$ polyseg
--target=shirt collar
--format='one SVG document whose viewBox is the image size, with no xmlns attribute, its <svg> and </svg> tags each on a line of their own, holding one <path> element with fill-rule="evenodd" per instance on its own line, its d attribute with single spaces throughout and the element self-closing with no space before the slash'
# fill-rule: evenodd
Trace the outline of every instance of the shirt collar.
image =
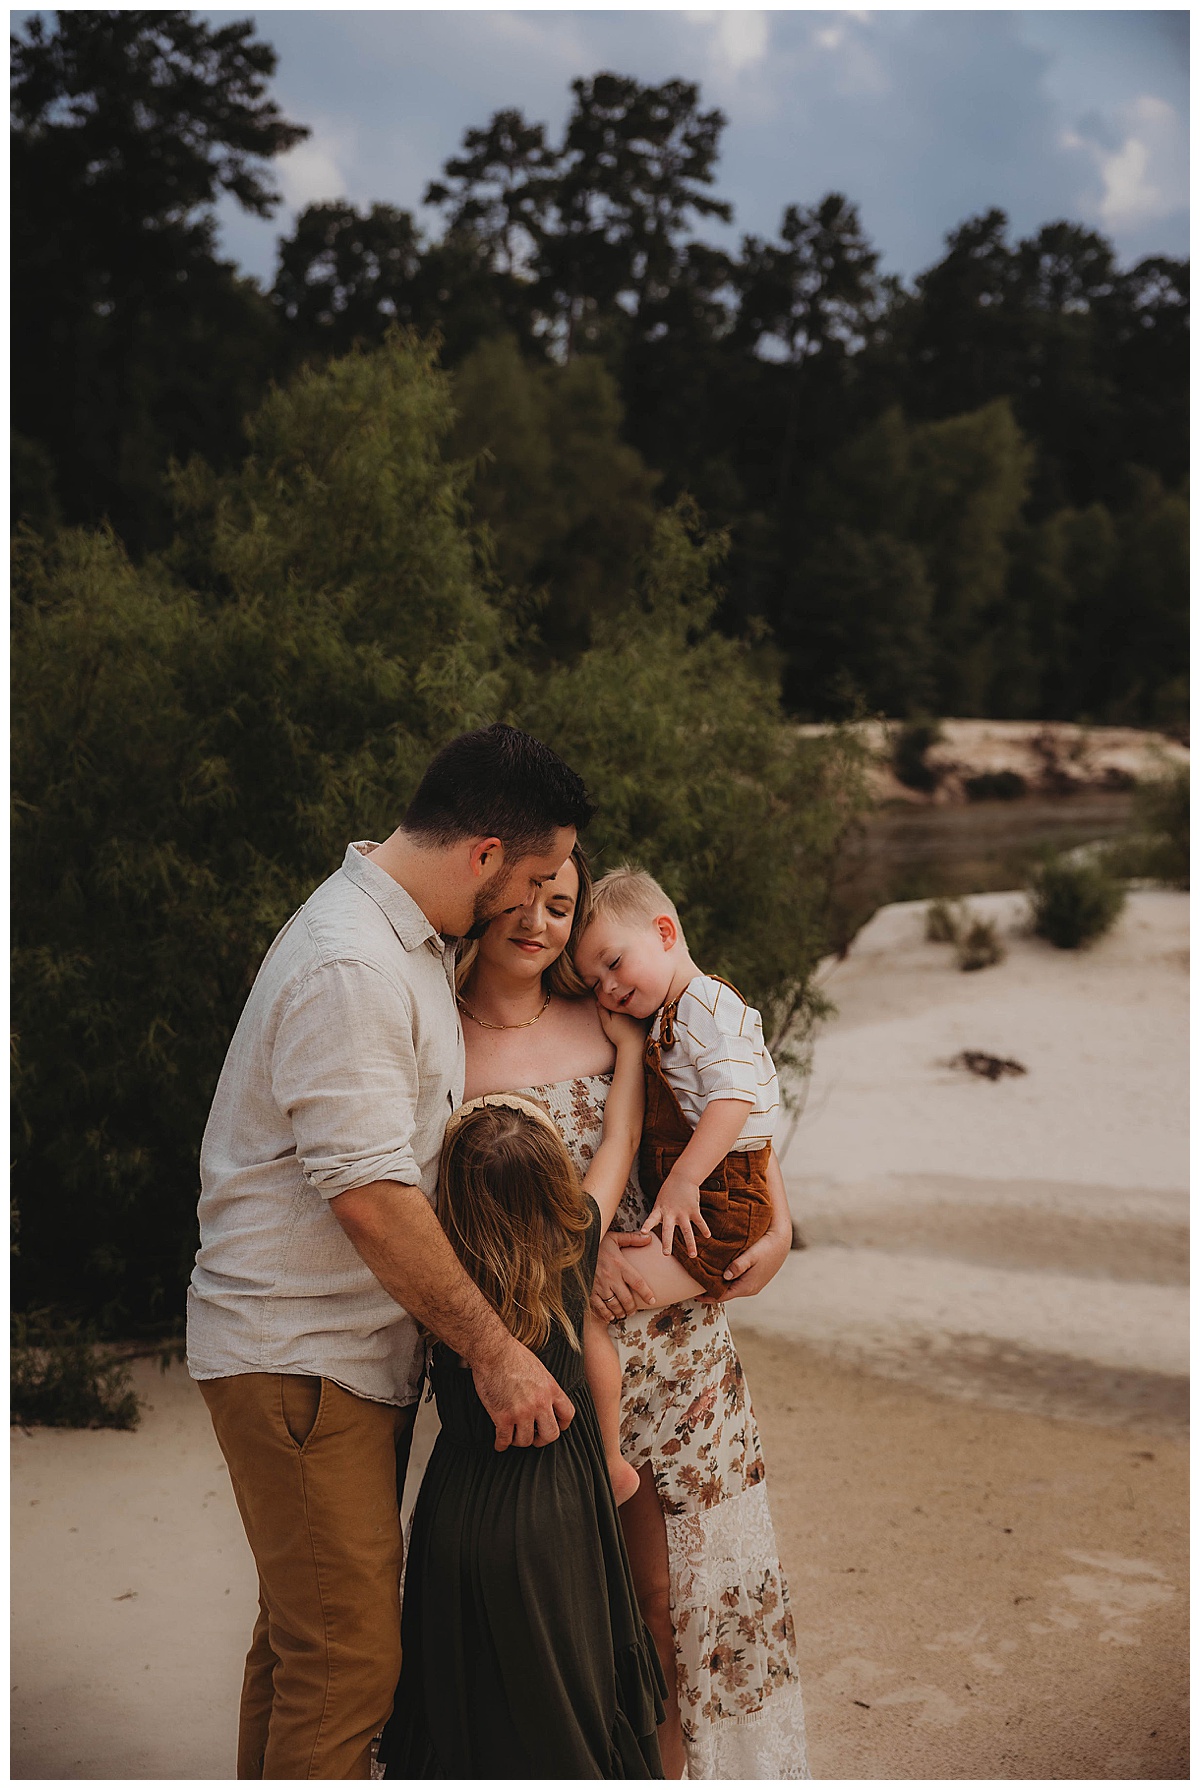
<svg viewBox="0 0 1200 1790">
<path fill-rule="evenodd" d="M 379 906 L 406 950 L 413 951 L 428 941 L 434 944 L 441 955 L 444 948 L 442 939 L 422 910 L 408 893 L 390 874 L 363 854 L 375 849 L 375 842 L 360 841 L 349 844 L 340 870 Z"/>
</svg>

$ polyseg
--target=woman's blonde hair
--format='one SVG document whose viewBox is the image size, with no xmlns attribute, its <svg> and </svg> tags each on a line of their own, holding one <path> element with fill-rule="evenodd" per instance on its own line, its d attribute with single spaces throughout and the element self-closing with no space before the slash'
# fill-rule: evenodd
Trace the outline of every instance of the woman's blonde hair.
<svg viewBox="0 0 1200 1790">
<path fill-rule="evenodd" d="M 545 992 L 571 999 L 590 996 L 591 991 L 575 970 L 573 952 L 590 916 L 593 883 L 586 853 L 578 841 L 570 855 L 578 874 L 579 888 L 569 936 L 564 951 L 544 973 L 542 979 Z M 460 992 L 464 989 L 474 968 L 479 948 L 479 940 L 472 940 L 464 948 L 458 960 L 455 973 L 456 989 Z"/>
<path fill-rule="evenodd" d="M 488 1105 L 466 1113 L 447 1138 L 440 1163 L 438 1217 L 460 1261 L 516 1339 L 534 1349 L 545 1344 L 556 1322 L 576 1349 L 581 1343 L 564 1301 L 564 1289 L 573 1275 L 578 1281 L 590 1220 L 586 1197 L 571 1159 L 554 1125 L 503 1105 Z"/>
</svg>

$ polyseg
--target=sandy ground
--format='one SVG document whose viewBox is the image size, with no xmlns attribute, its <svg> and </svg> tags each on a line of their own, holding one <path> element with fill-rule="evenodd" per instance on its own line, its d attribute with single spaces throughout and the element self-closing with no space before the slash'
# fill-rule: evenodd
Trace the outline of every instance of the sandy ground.
<svg viewBox="0 0 1200 1790">
<path fill-rule="evenodd" d="M 795 1220 L 810 1247 L 795 1254 L 752 1307 L 732 1308 L 740 1321 L 886 1373 L 1031 1412 L 1087 1416 L 1179 1434 L 1187 1412 L 1187 895 L 1135 892 L 1114 933 L 1086 952 L 1061 952 L 1026 933 L 1024 897 L 1008 894 L 972 896 L 970 908 L 995 920 L 1009 949 L 1003 964 L 967 975 L 956 968 L 952 948 L 924 941 L 925 903 L 897 904 L 880 911 L 823 981 L 838 1015 L 819 1037 L 802 1115 L 780 1135 Z M 963 1050 L 980 1050 L 1021 1064 L 1027 1072 L 990 1082 L 950 1063 Z"/>
<path fill-rule="evenodd" d="M 1006 963 L 972 976 L 954 970 L 948 949 L 924 944 L 920 904 L 885 909 L 828 978 L 840 1014 L 819 1039 L 812 1089 L 784 1162 L 796 1214 L 809 1241 L 759 1300 L 731 1307 L 764 1437 L 776 1521 L 791 1587 L 807 1693 L 814 1776 L 841 1779 L 1169 1778 L 1187 1776 L 1184 1128 L 1186 896 L 1141 893 L 1112 938 L 1080 957 L 1014 935 Z M 150 1406 L 137 1433 L 14 1432 L 12 1669 L 14 1778 L 228 1778 L 242 1660 L 255 1609 L 254 1571 L 202 1401 L 182 1370 L 138 1363 L 137 1381 Z M 963 1047 L 1019 1058 L 1028 1075 L 989 1083 L 943 1067 Z M 1016 898 L 990 896 L 972 902 L 1015 925 Z"/>
<path fill-rule="evenodd" d="M 739 1339 L 764 1437 L 776 1521 L 797 1624 L 814 1776 L 837 1779 L 1186 1778 L 1186 1449 L 1179 1441 L 975 1406 L 831 1363 L 814 1349 L 743 1331 Z M 254 1572 L 204 1406 L 185 1374 L 140 1364 L 137 1379 L 152 1405 L 137 1433 L 18 1435 L 13 1513 L 12 1777 L 20 1779 L 229 1778 L 242 1661 L 255 1611 Z"/>
</svg>

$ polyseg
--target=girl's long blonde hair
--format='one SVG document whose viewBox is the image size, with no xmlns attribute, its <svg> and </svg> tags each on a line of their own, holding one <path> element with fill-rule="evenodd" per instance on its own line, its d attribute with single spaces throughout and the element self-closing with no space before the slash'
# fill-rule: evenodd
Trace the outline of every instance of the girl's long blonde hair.
<svg viewBox="0 0 1200 1790">
<path fill-rule="evenodd" d="M 581 1343 L 564 1301 L 564 1289 L 573 1275 L 578 1281 L 590 1220 L 586 1199 L 568 1151 L 552 1125 L 505 1106 L 484 1106 L 466 1114 L 443 1146 L 437 1214 L 461 1263 L 517 1340 L 534 1349 L 545 1344 L 556 1322 L 576 1349 Z"/>
<path fill-rule="evenodd" d="M 585 849 L 577 842 L 570 856 L 578 872 L 579 888 L 570 933 L 564 951 L 542 975 L 545 992 L 570 999 L 581 998 L 591 992 L 574 968 L 574 952 L 580 936 L 590 917 L 593 881 Z M 458 959 L 455 973 L 456 991 L 462 992 L 470 978 L 479 950 L 478 939 L 466 943 Z"/>
</svg>

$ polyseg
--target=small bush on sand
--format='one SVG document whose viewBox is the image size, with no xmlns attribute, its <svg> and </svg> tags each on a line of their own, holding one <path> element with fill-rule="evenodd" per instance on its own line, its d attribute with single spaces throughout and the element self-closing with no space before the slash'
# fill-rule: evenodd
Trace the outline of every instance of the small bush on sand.
<svg viewBox="0 0 1200 1790">
<path fill-rule="evenodd" d="M 956 942 L 958 967 L 964 971 L 974 971 L 997 964 L 1005 958 L 1006 950 L 994 921 L 972 914 L 968 919 Z"/>
<path fill-rule="evenodd" d="M 1128 843 L 1141 849 L 1138 868 L 1124 873 L 1145 876 L 1174 887 L 1188 889 L 1190 881 L 1190 771 L 1182 765 L 1163 778 L 1139 785 L 1134 798 L 1134 819 L 1135 839 Z"/>
<path fill-rule="evenodd" d="M 1102 863 L 1050 857 L 1034 870 L 1029 889 L 1034 932 L 1061 949 L 1076 949 L 1092 943 L 1111 929 L 1126 903 L 1126 890 Z"/>
<path fill-rule="evenodd" d="M 995 800 L 1016 800 L 1024 796 L 1027 790 L 1026 780 L 1017 772 L 1010 770 L 1002 770 L 997 772 L 985 772 L 966 778 L 963 787 L 969 801 L 973 802 Z"/>
<path fill-rule="evenodd" d="M 940 774 L 937 768 L 929 765 L 926 756 L 930 748 L 942 738 L 940 725 L 935 719 L 917 718 L 905 723 L 896 739 L 892 751 L 893 769 L 899 781 L 907 787 L 924 792 L 930 792 L 937 786 Z"/>
<path fill-rule="evenodd" d="M 1190 879 L 1190 770 L 1183 765 L 1163 779 L 1142 785 L 1135 796 L 1135 816 L 1144 830 L 1158 845 L 1153 873 L 1161 880 L 1187 889 Z"/>
<path fill-rule="evenodd" d="M 128 1366 L 112 1354 L 98 1349 L 93 1333 L 70 1321 L 54 1322 L 43 1312 L 29 1318 L 15 1313 L 12 1320 L 10 1423 L 75 1428 L 136 1429 L 140 1416 L 140 1403 L 132 1388 Z"/>
<path fill-rule="evenodd" d="M 925 934 L 927 941 L 935 943 L 957 943 L 962 926 L 961 905 L 939 897 L 927 904 L 925 920 Z"/>
</svg>

